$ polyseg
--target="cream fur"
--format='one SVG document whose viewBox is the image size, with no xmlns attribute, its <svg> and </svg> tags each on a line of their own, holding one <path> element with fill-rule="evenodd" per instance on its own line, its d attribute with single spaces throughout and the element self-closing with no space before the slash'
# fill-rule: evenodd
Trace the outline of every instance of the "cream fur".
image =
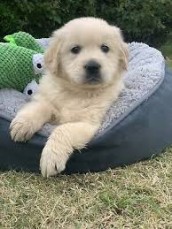
<svg viewBox="0 0 172 229">
<path fill-rule="evenodd" d="M 52 122 L 59 124 L 50 136 L 43 150 L 40 164 L 42 175 L 48 177 L 56 174 L 64 170 L 67 161 L 75 149 L 79 150 L 85 147 L 94 135 L 101 124 L 102 119 L 110 105 L 118 96 L 123 87 L 122 72 L 127 68 L 128 56 L 127 46 L 122 37 L 119 28 L 108 25 L 103 19 L 89 18 L 80 18 L 71 21 L 60 29 L 54 32 L 50 46 L 45 55 L 45 62 L 47 69 L 45 76 L 41 80 L 38 93 L 29 104 L 22 108 L 12 122 L 10 127 L 11 131 L 11 136 L 14 141 L 25 141 L 31 138 L 33 134 L 39 130 L 45 123 Z M 101 72 L 102 82 L 94 85 L 90 84 L 84 82 L 85 73 L 83 66 L 91 59 L 96 60 L 101 66 Z M 75 45 L 80 45 L 82 48 L 80 53 L 75 55 L 70 52 L 71 48 Z M 106 44 L 111 50 L 107 53 L 103 53 L 100 48 L 101 44 Z"/>
</svg>

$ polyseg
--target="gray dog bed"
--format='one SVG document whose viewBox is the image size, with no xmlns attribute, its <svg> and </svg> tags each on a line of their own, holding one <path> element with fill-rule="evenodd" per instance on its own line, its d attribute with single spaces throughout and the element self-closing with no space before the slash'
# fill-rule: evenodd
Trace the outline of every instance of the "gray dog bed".
<svg viewBox="0 0 172 229">
<path fill-rule="evenodd" d="M 149 158 L 161 152 L 163 148 L 171 144 L 172 140 L 172 73 L 165 69 L 165 62 L 163 57 L 159 51 L 145 44 L 133 42 L 129 44 L 129 65 L 128 70 L 124 75 L 125 88 L 120 95 L 119 99 L 112 104 L 104 119 L 101 127 L 94 138 L 88 145 L 88 147 L 80 152 L 75 152 L 68 161 L 65 173 L 83 172 L 92 171 L 98 171 L 125 165 Z M 8 130 L 11 119 L 15 116 L 19 108 L 29 100 L 27 96 L 14 90 L 0 89 L 0 168 L 4 170 L 11 169 L 39 172 L 39 161 L 41 153 L 47 138 L 52 131 L 54 126 L 47 124 L 27 143 L 15 143 L 11 141 Z M 42 39 L 38 41 L 45 46 L 48 45 L 48 39 Z"/>
</svg>

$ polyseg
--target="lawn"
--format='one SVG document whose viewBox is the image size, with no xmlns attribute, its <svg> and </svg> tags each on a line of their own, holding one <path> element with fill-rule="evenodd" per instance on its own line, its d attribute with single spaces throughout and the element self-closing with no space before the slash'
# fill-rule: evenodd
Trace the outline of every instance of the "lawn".
<svg viewBox="0 0 172 229">
<path fill-rule="evenodd" d="M 61 175 L 55 178 L 45 179 L 38 175 L 25 173 L 5 172 L 0 172 L 0 229 L 89 229 L 107 229 L 111 228 L 120 229 L 172 229 L 172 149 L 169 148 L 160 156 L 148 161 L 141 162 L 137 164 L 104 172 L 84 175 L 73 175 L 69 176 Z M 166 58 L 168 65 L 172 67 L 172 43 L 170 40 L 160 48 Z"/>
<path fill-rule="evenodd" d="M 0 174 L 0 228 L 7 229 L 36 229 L 41 228 L 58 229 L 86 229 L 106 229 L 113 228 L 120 229 L 124 228 L 129 229 L 172 229 L 172 150 L 168 149 L 164 154 L 149 161 L 145 161 L 125 168 L 120 168 L 95 174 L 77 175 L 66 176 L 62 175 L 55 178 L 45 179 L 40 176 L 26 173 L 6 172 Z"/>
</svg>

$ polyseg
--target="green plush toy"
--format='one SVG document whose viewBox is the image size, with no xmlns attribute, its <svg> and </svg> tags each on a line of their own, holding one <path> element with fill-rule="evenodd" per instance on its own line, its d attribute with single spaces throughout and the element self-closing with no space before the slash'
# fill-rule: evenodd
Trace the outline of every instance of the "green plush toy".
<svg viewBox="0 0 172 229">
<path fill-rule="evenodd" d="M 15 33 L 14 34 L 5 36 L 4 39 L 5 41 L 9 42 L 18 46 L 24 47 L 35 51 L 41 53 L 45 52 L 43 51 L 45 50 L 41 47 L 33 36 L 25 32 L 20 32 L 22 31 Z"/>
<path fill-rule="evenodd" d="M 19 32 L 12 35 L 7 35 L 4 39 L 10 43 L 0 43 L 0 89 L 5 88 L 12 88 L 21 91 L 23 91 L 27 84 L 34 80 L 38 82 L 43 72 L 43 54 L 44 50 L 36 41 L 31 35 L 23 32 Z"/>
</svg>

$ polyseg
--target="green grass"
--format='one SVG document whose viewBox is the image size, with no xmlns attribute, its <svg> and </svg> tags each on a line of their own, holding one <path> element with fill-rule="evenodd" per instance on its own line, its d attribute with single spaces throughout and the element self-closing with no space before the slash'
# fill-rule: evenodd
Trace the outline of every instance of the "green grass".
<svg viewBox="0 0 172 229">
<path fill-rule="evenodd" d="M 72 228 L 81 229 L 106 229 L 113 228 L 120 229 L 124 228 L 129 229 L 172 229 L 172 150 L 168 149 L 164 154 L 149 161 L 142 162 L 125 168 L 120 168 L 99 173 L 82 175 L 73 175 L 69 176 L 61 175 L 55 178 L 45 179 L 40 176 L 26 173 L 6 172 L 0 174 L 0 228 L 6 229 L 19 228 L 32 229 L 45 228 L 54 229 L 74 229 Z"/>
</svg>

